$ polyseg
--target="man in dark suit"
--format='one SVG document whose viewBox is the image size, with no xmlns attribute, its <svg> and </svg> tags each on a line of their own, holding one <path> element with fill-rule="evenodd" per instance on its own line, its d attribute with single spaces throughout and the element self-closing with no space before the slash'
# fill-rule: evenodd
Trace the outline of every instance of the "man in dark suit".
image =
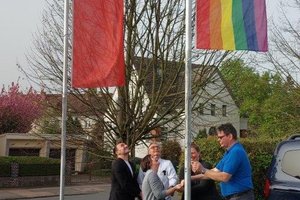
<svg viewBox="0 0 300 200">
<path fill-rule="evenodd" d="M 111 190 L 109 200 L 134 200 L 135 198 L 136 197 L 141 198 L 141 191 L 137 182 L 137 176 L 135 172 L 135 166 L 128 160 L 129 152 L 128 146 L 124 143 L 119 143 L 115 146 L 114 150 L 114 154 L 118 157 L 117 158 L 112 164 L 112 175 Z"/>
</svg>

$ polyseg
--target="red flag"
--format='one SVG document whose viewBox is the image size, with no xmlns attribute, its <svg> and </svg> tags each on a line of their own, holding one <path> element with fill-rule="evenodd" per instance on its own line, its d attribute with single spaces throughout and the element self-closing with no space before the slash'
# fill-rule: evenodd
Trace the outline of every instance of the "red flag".
<svg viewBox="0 0 300 200">
<path fill-rule="evenodd" d="M 72 81 L 72 86 L 78 88 L 91 88 L 98 87 L 123 86 L 125 81 L 124 47 L 123 18 L 124 13 L 123 4 L 123 0 L 74 0 L 73 25 L 73 58 Z"/>
</svg>

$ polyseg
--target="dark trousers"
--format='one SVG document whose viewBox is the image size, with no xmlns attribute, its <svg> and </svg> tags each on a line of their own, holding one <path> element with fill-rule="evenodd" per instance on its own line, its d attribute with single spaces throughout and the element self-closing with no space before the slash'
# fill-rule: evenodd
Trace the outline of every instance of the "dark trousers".
<svg viewBox="0 0 300 200">
<path fill-rule="evenodd" d="M 254 200 L 254 194 L 253 190 L 250 190 L 243 192 L 227 196 L 223 199 L 227 200 Z"/>
</svg>

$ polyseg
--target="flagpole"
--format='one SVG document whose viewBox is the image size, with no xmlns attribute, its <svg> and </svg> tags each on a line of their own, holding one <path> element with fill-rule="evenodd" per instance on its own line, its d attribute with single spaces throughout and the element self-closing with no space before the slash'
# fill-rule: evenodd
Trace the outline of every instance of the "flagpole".
<svg viewBox="0 0 300 200">
<path fill-rule="evenodd" d="M 62 118 L 61 139 L 61 156 L 60 177 L 60 200 L 64 200 L 64 187 L 65 183 L 66 153 L 66 130 L 67 110 L 67 78 L 68 72 L 67 74 L 68 60 L 68 28 L 69 8 L 69 0 L 65 0 L 64 3 L 64 36 L 63 34 L 64 40 L 64 45 L 63 66 L 63 81 L 62 102 Z"/>
<path fill-rule="evenodd" d="M 190 200 L 191 198 L 191 153 L 190 149 L 191 143 L 191 92 L 191 42 L 192 44 L 191 37 L 191 13 L 192 11 L 191 0 L 186 0 L 185 20 L 186 24 L 185 31 L 186 29 L 185 60 L 185 124 L 186 128 L 185 141 L 185 160 L 184 164 L 185 174 L 184 178 L 185 182 L 184 191 L 184 199 L 186 200 Z"/>
</svg>

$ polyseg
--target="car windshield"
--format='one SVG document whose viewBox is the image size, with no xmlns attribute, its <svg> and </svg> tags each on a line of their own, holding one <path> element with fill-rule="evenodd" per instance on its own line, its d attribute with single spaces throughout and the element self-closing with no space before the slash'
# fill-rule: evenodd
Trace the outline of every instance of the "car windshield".
<svg viewBox="0 0 300 200">
<path fill-rule="evenodd" d="M 300 157 L 300 150 L 290 150 L 285 153 L 282 160 L 282 171 L 287 174 L 296 178 L 300 179 L 300 161 L 299 163 Z"/>
</svg>

